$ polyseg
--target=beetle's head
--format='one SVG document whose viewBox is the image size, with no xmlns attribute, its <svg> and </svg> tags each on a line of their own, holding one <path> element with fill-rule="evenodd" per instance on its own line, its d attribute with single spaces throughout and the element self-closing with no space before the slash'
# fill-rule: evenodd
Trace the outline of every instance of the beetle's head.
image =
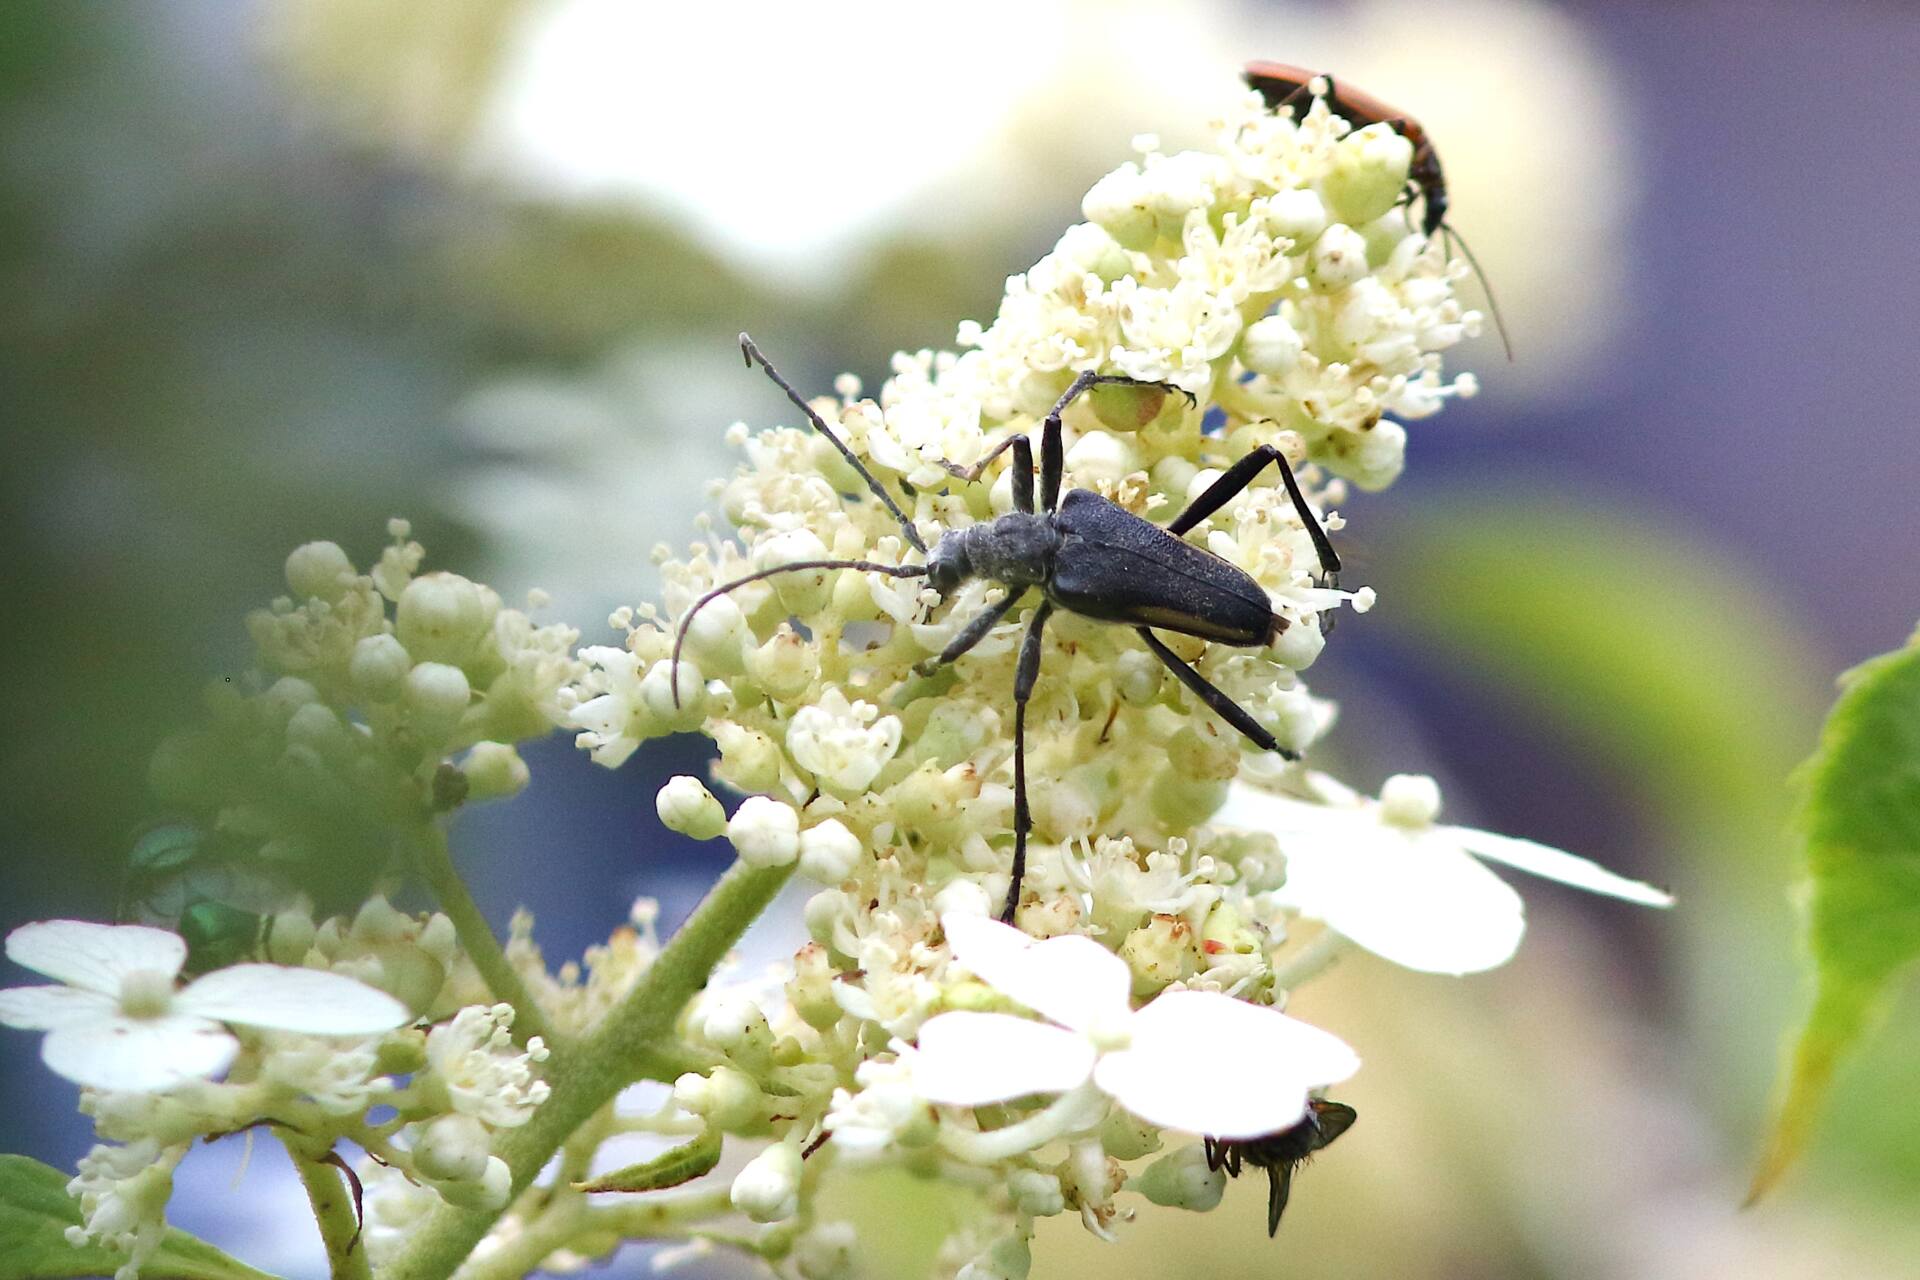
<svg viewBox="0 0 1920 1280">
<path fill-rule="evenodd" d="M 944 596 L 974 574 L 967 546 L 967 529 L 944 531 L 927 557 L 927 578 L 930 584 Z"/>
</svg>

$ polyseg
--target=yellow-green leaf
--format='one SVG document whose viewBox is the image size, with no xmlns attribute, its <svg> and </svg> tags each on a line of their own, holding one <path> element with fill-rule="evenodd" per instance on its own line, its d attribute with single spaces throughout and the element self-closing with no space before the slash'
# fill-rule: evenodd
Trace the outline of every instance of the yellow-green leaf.
<svg viewBox="0 0 1920 1280">
<path fill-rule="evenodd" d="M 1920 632 L 1906 648 L 1865 662 L 1842 677 L 1842 692 L 1825 725 L 1817 751 L 1797 776 L 1802 788 L 1799 828 L 1806 843 L 1807 880 L 1802 903 L 1803 931 L 1815 967 L 1816 997 L 1779 1087 L 1772 1126 L 1748 1200 L 1764 1195 L 1804 1149 L 1839 1062 L 1874 1026 L 1885 1007 L 1896 974 L 1920 957 Z"/>
<path fill-rule="evenodd" d="M 75 1247 L 65 1239 L 65 1229 L 83 1222 L 79 1204 L 65 1189 L 71 1175 L 23 1156 L 0 1155 L 0 1280 L 39 1280 L 43 1278 L 111 1275 L 128 1260 L 126 1255 L 92 1244 Z M 158 1251 L 141 1267 L 142 1280 L 272 1280 L 268 1275 L 237 1261 L 215 1247 L 177 1229 L 170 1229 Z"/>
</svg>

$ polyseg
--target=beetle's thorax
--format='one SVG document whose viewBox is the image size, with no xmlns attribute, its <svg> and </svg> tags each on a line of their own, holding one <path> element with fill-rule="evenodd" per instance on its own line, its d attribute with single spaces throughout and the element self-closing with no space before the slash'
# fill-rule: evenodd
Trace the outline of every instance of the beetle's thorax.
<svg viewBox="0 0 1920 1280">
<path fill-rule="evenodd" d="M 1060 538 L 1047 515 L 1014 512 L 985 523 L 943 533 L 928 558 L 929 579 L 936 588 L 944 591 L 969 578 L 985 578 L 1016 589 L 1043 584 L 1050 579 Z"/>
</svg>

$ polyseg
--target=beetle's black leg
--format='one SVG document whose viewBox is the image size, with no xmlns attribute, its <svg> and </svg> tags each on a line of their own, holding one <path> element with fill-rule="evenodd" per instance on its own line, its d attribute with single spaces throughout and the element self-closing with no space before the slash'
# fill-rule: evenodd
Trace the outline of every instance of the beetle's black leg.
<svg viewBox="0 0 1920 1280">
<path fill-rule="evenodd" d="M 1031 515 L 1034 511 L 1034 460 L 1030 443 L 1027 437 L 1023 434 L 1016 437 L 1014 448 L 1015 458 L 1011 483 L 1015 510 Z"/>
<path fill-rule="evenodd" d="M 935 668 L 952 662 L 976 646 L 1017 603 L 1023 592 L 1011 590 L 1003 600 L 986 608 L 964 627 L 937 657 L 916 664 L 915 670 L 922 675 L 928 674 Z"/>
<path fill-rule="evenodd" d="M 1330 585 L 1336 582 L 1341 565 L 1339 558 L 1318 518 L 1308 505 L 1287 460 L 1277 447 L 1268 444 L 1257 447 L 1224 473 L 1165 527 L 1169 533 L 1180 536 L 1211 515 L 1233 497 L 1245 489 L 1264 466 L 1271 462 L 1278 467 L 1290 499 L 1302 519 L 1319 558 L 1324 580 Z"/>
<path fill-rule="evenodd" d="M 1270 733 L 1246 711 L 1176 655 L 1146 627 L 1135 628 L 1150 649 L 1188 688 L 1214 711 L 1257 746 L 1264 750 L 1276 751 L 1287 759 L 1298 759 L 1297 753 L 1280 746 Z"/>
<path fill-rule="evenodd" d="M 1027 705 L 1036 683 L 1039 670 L 1044 626 L 1054 607 L 1049 602 L 1036 609 L 1028 625 L 1018 662 L 1014 691 L 1016 707 L 1015 733 L 1015 849 L 1008 895 L 1000 917 L 1003 923 L 1012 924 L 1018 904 L 1025 870 L 1026 848 L 1031 822 L 1026 780 L 1024 730 Z"/>
</svg>

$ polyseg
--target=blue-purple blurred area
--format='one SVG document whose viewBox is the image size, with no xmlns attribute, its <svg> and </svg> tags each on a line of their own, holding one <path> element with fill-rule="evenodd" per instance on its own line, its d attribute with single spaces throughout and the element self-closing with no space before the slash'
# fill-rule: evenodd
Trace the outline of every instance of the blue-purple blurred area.
<svg viewBox="0 0 1920 1280">
<path fill-rule="evenodd" d="M 538 585 L 596 643 L 608 609 L 652 596 L 651 544 L 687 541 L 729 423 L 785 421 L 779 396 L 739 367 L 731 335 L 748 327 L 805 388 L 852 369 L 877 389 L 892 350 L 945 345 L 1076 217 L 1078 197 L 1145 129 L 1188 140 L 1253 55 L 1324 66 L 1421 115 L 1448 161 L 1455 211 L 1508 311 L 1515 363 L 1486 338 L 1455 354 L 1484 391 L 1411 428 L 1408 475 L 1384 495 L 1351 498 L 1343 551 L 1380 606 L 1343 622 L 1312 683 L 1343 706 L 1325 761 L 1365 786 L 1402 769 L 1439 775 L 1455 819 L 1546 840 L 1675 887 L 1681 906 L 1658 917 L 1526 884 L 1535 927 L 1515 964 L 1483 979 L 1414 977 L 1356 958 L 1300 1003 L 1362 1049 L 1355 1133 L 1302 1176 L 1283 1236 L 1269 1246 L 1252 1184 L 1207 1219 L 1147 1208 L 1118 1253 L 1056 1219 L 1040 1233 L 1035 1273 L 1387 1276 L 1912 1276 L 1920 1169 L 1914 1006 L 1844 1078 L 1811 1163 L 1770 1203 L 1735 1215 L 1781 1037 L 1802 1008 L 1791 935 L 1785 772 L 1808 751 L 1834 673 L 1905 638 L 1920 612 L 1920 458 L 1909 383 L 1919 342 L 1920 12 L 1902 4 L 1092 4 L 720 6 L 714 16 L 605 0 L 384 4 L 363 0 L 92 5 L 14 2 L 0 16 L 0 511 L 12 592 L 0 679 L 0 922 L 112 913 L 154 743 L 195 716 L 199 688 L 247 664 L 243 613 L 276 595 L 284 552 L 321 536 L 370 561 L 389 515 L 411 516 L 430 562 L 495 583 L 511 601 Z M 529 751 L 533 789 L 456 827 L 456 846 L 492 919 L 529 905 L 550 958 L 575 956 L 652 893 L 675 924 L 723 860 L 660 829 L 651 796 L 666 775 L 702 771 L 703 739 L 654 742 L 615 774 L 592 767 L 560 738 Z M 237 1183 L 217 1153 L 189 1161 L 177 1220 L 289 1274 L 320 1274 L 303 1229 L 278 1225 L 256 1253 L 238 1224 L 303 1213 L 277 1150 Z M 69 1085 L 39 1067 L 30 1035 L 5 1033 L 0 1145 L 70 1168 L 89 1142 Z M 906 1219 L 945 1212 L 927 1189 L 886 1185 L 843 1198 Z"/>
</svg>

